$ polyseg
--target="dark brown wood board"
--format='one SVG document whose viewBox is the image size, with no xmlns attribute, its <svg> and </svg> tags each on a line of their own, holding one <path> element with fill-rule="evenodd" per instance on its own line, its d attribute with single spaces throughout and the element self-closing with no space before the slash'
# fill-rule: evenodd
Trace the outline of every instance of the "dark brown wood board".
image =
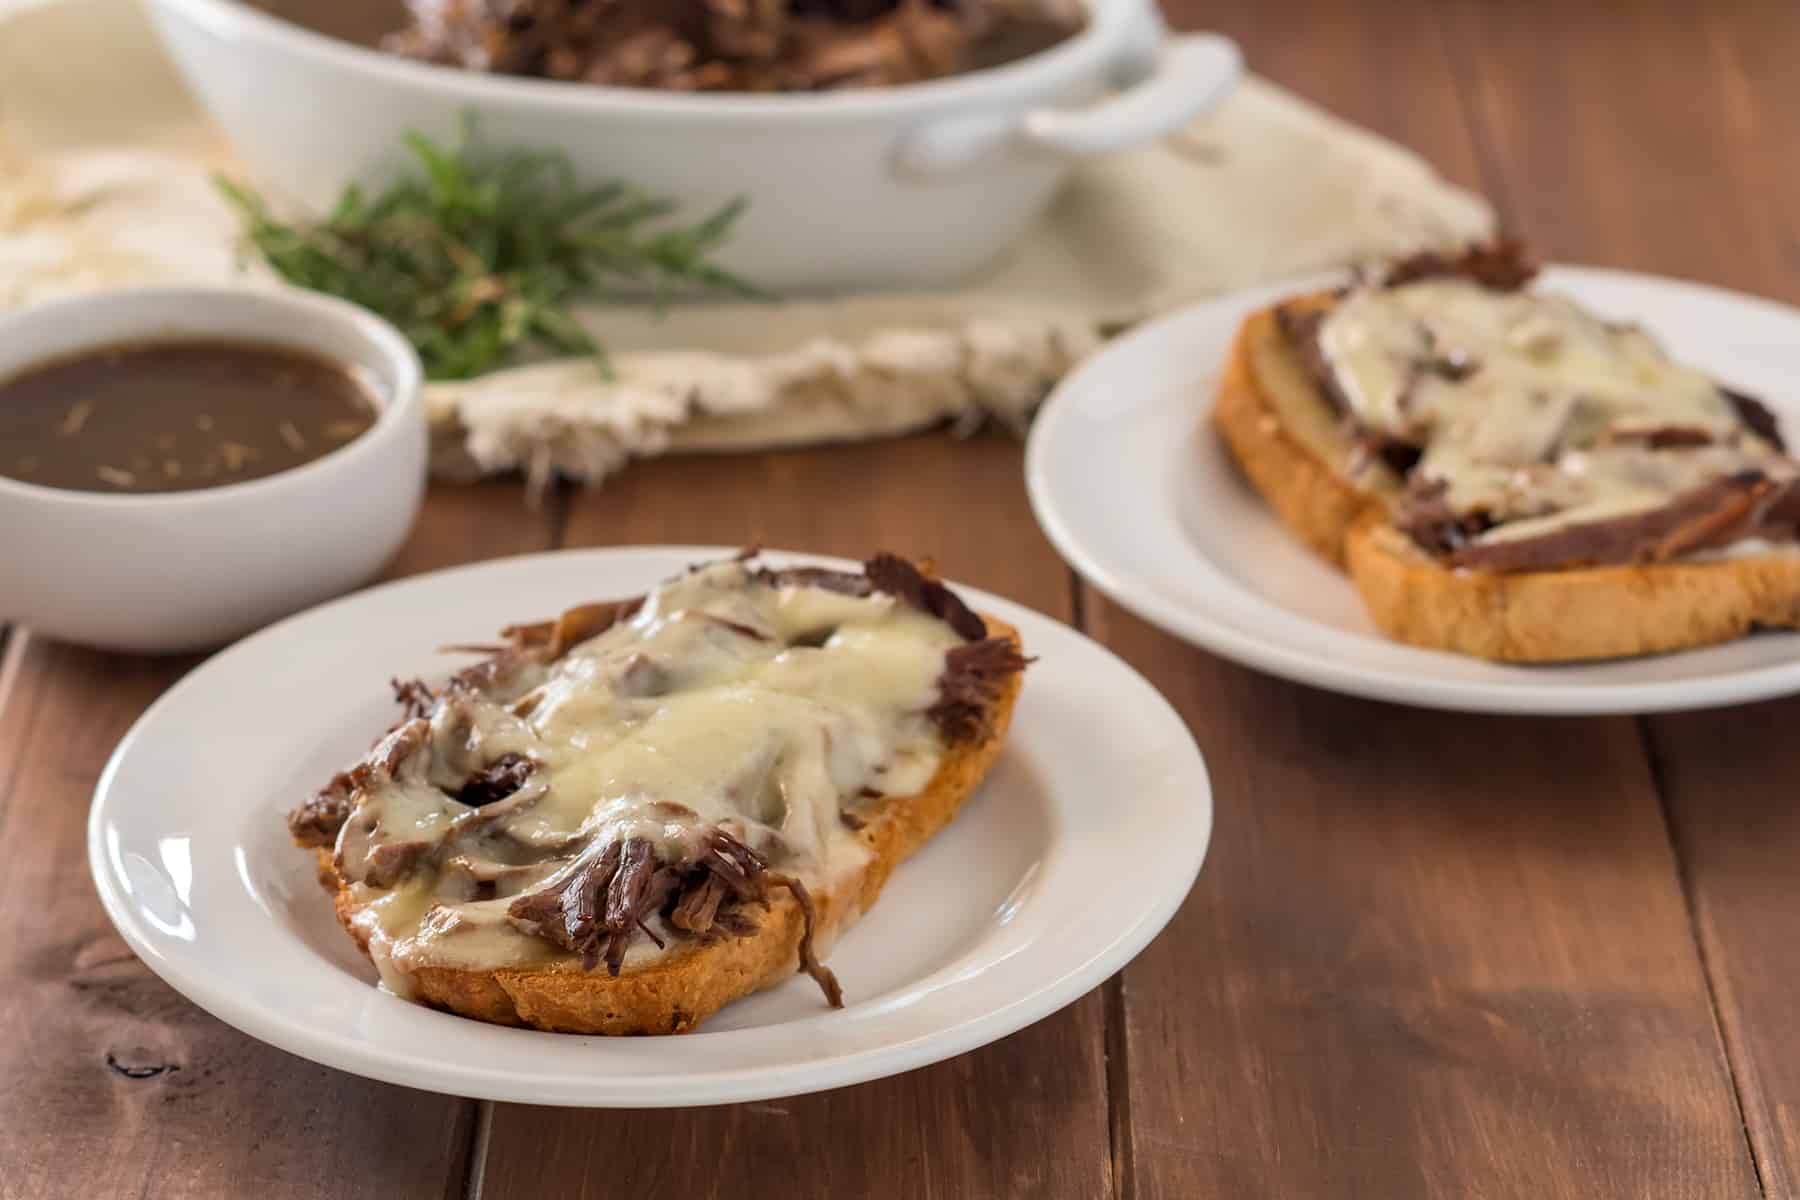
<svg viewBox="0 0 1800 1200">
<path fill-rule="evenodd" d="M 1231 1196 L 1752 1196 L 1757 1194 L 1652 779 L 1631 720 L 1564 721 L 1441 714 L 1338 697 L 1263 677 L 1170 642 L 1102 601 L 1089 604 L 1090 630 L 1146 673 L 1184 712 L 1206 750 L 1219 804 L 1214 840 L 1199 885 L 1168 931 L 1123 973 L 1130 1175 L 1142 1197 Z"/>
<path fill-rule="evenodd" d="M 1449 8 L 1454 39 L 1486 48 L 1470 60 L 1469 82 L 1524 231 L 1552 256 L 1694 278 L 1795 302 L 1800 290 L 1800 78 L 1791 67 L 1800 51 L 1800 16 L 1791 5 L 1759 2 L 1718 6 L 1639 0 L 1618 10 L 1536 3 L 1511 10 L 1462 0 Z M 1645 725 L 1738 1091 L 1745 1129 L 1768 1195 L 1792 1195 L 1800 1178 L 1800 990 L 1800 896 L 1794 864 L 1800 861 L 1800 814 L 1788 785 L 1799 762 L 1784 731 L 1800 718 L 1800 703 L 1790 699 L 1719 712 L 1656 717 Z"/>
<path fill-rule="evenodd" d="M 75 649 L 16 632 L 0 674 L 0 843 L 10 847 L 0 886 L 0 1079 L 0 1197 L 358 1197 L 461 1194 L 476 1112 L 473 1103 L 373 1083 L 306 1062 L 249 1039 L 188 1003 L 134 958 L 104 916 L 88 876 L 85 836 L 89 798 L 112 747 L 146 706 L 198 660 L 139 658 Z M 471 554 L 545 547 L 553 514 L 525 509 L 516 486 L 437 491 L 394 570 L 419 570 L 462 560 Z"/>
</svg>

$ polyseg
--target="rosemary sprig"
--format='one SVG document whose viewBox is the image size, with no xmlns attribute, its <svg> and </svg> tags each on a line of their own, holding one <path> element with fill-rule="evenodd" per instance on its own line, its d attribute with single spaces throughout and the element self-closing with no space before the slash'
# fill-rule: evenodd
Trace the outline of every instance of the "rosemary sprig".
<svg viewBox="0 0 1800 1200">
<path fill-rule="evenodd" d="M 405 139 L 421 170 L 372 197 L 352 185 L 322 221 L 289 223 L 275 217 L 261 196 L 242 184 L 217 176 L 217 186 L 243 217 L 247 243 L 288 283 L 349 299 L 390 319 L 418 349 L 430 379 L 466 379 L 509 363 L 528 349 L 604 357 L 604 351 L 571 314 L 581 299 L 649 297 L 660 308 L 673 290 L 758 293 L 710 260 L 744 206 L 741 198 L 691 226 L 667 225 L 675 206 L 618 183 L 585 187 L 559 153 L 533 151 L 481 152 L 466 129 L 455 144 L 445 148 L 414 132 Z"/>
</svg>

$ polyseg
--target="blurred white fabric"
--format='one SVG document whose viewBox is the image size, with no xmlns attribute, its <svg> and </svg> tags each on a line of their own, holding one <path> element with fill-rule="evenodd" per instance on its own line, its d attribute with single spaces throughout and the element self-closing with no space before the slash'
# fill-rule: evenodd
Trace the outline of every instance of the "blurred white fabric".
<svg viewBox="0 0 1800 1200">
<path fill-rule="evenodd" d="M 1442 181 L 1421 158 L 1252 77 L 1215 114 L 1156 147 L 1118 155 L 1081 170 L 1041 224 L 985 275 L 949 293 L 855 296 L 777 304 L 694 304 L 657 319 L 637 308 L 595 308 L 585 316 L 615 354 L 611 380 L 584 359 L 530 365 L 431 389 L 440 470 L 464 473 L 522 468 L 540 480 L 555 472 L 595 482 L 633 457 L 673 450 L 720 450 L 876 436 L 990 415 L 1021 424 L 1052 383 L 1115 328 L 1212 293 L 1487 235 L 1494 219 L 1484 201 Z M 132 0 L 0 0 L 0 310 L 82 288 L 154 281 L 270 281 L 238 269 L 233 220 L 210 186 L 209 172 L 233 169 L 231 155 L 185 94 Z"/>
</svg>

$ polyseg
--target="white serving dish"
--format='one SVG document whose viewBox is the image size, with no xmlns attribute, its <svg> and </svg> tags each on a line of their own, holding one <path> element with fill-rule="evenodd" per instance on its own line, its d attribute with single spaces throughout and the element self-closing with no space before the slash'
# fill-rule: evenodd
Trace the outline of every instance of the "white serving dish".
<svg viewBox="0 0 1800 1200">
<path fill-rule="evenodd" d="M 750 201 L 724 257 L 726 264 L 766 290 L 789 291 L 932 285 L 956 280 L 995 258 L 1039 214 L 1076 160 L 1155 139 L 1192 119 L 1227 93 L 1241 66 L 1235 44 L 1214 35 L 1168 36 L 1153 0 L 1093 0 L 1087 29 L 1048 51 L 990 70 L 891 89 L 796 95 L 681 94 L 496 76 L 409 61 L 314 33 L 229 0 L 148 0 L 154 23 L 196 95 L 221 125 L 258 182 L 315 210 L 329 205 L 347 183 L 380 181 L 406 162 L 400 136 L 409 129 L 453 139 L 466 113 L 495 144 L 560 149 L 589 180 L 619 179 L 678 200 L 693 218 L 739 195 Z"/>
<path fill-rule="evenodd" d="M 41 362 L 111 344 L 168 338 L 239 339 L 308 351 L 362 371 L 381 410 L 372 429 L 322 458 L 262 479 L 194 491 L 151 494 L 113 494 L 50 488 L 0 477 L 0 622 L 18 622 L 49 636 L 110 649 L 167 653 L 214 646 L 367 581 L 396 553 L 414 521 L 424 489 L 427 441 L 418 358 L 406 340 L 386 322 L 349 303 L 307 293 L 212 289 L 148 288 L 96 293 L 32 307 L 0 320 L 0 379 Z"/>
</svg>

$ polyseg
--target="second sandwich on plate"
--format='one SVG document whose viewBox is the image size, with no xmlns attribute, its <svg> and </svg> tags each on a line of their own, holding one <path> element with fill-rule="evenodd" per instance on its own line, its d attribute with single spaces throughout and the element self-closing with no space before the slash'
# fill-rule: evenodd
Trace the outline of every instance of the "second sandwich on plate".
<svg viewBox="0 0 1800 1200">
<path fill-rule="evenodd" d="M 1535 270 L 1515 244 L 1471 248 L 1459 256 L 1421 255 L 1328 292 L 1298 296 L 1250 315 L 1239 332 L 1216 400 L 1214 422 L 1252 483 L 1295 535 L 1349 572 L 1380 631 L 1403 642 L 1503 661 L 1552 662 L 1648 654 L 1726 641 L 1761 627 L 1800 627 L 1800 466 L 1788 457 L 1773 414 L 1758 401 L 1672 359 L 1649 332 L 1533 287 Z"/>
</svg>

